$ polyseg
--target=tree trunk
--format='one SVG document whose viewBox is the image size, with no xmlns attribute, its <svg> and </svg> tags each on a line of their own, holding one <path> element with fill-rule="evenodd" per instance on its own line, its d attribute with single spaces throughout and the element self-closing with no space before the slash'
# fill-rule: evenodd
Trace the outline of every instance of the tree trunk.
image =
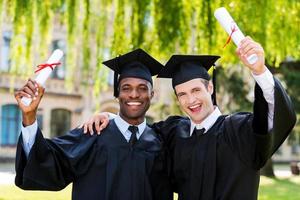
<svg viewBox="0 0 300 200">
<path fill-rule="evenodd" d="M 260 174 L 264 176 L 274 178 L 275 176 L 274 172 L 272 159 L 268 159 L 266 163 L 262 169 L 260 170 Z"/>
</svg>

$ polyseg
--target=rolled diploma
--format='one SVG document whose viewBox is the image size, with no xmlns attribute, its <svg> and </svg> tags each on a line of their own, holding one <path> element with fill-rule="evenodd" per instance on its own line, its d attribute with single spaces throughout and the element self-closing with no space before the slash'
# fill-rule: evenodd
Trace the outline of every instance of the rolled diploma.
<svg viewBox="0 0 300 200">
<path fill-rule="evenodd" d="M 245 38 L 244 34 L 242 33 L 236 23 L 226 9 L 227 8 L 222 7 L 215 10 L 214 15 L 218 21 L 224 29 L 231 37 L 234 43 L 235 43 L 237 47 L 241 41 L 241 40 Z M 258 56 L 255 54 L 253 54 L 247 57 L 247 61 L 251 64 L 253 64 L 258 60 Z M 236 29 L 232 34 L 232 29 L 234 28 Z"/>
<path fill-rule="evenodd" d="M 35 80 L 36 82 L 43 86 L 53 70 L 49 67 L 45 67 L 47 68 L 42 69 L 38 75 Z M 63 55 L 63 52 L 61 50 L 57 49 L 56 49 L 49 58 L 46 63 L 48 64 L 55 63 L 59 62 Z M 24 105 L 29 106 L 32 100 L 31 98 L 27 97 L 22 97 L 21 101 Z"/>
</svg>

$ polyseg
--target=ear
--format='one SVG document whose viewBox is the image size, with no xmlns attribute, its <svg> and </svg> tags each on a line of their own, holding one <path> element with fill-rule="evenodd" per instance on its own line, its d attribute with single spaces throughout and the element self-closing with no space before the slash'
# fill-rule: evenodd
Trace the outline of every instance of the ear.
<svg viewBox="0 0 300 200">
<path fill-rule="evenodd" d="M 214 90 L 214 85 L 213 87 L 212 81 L 209 81 L 208 87 L 208 91 L 210 94 L 211 95 L 212 95 Z"/>
<path fill-rule="evenodd" d="M 151 90 L 150 99 L 152 99 L 154 95 L 154 90 Z"/>
</svg>

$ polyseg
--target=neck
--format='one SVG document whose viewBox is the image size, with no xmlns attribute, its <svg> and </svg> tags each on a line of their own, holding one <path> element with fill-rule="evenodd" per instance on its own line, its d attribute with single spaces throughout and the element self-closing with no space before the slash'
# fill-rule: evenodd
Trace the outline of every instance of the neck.
<svg viewBox="0 0 300 200">
<path fill-rule="evenodd" d="M 119 113 L 120 117 L 129 124 L 133 125 L 137 125 L 141 124 L 144 120 L 145 119 L 145 115 L 138 117 L 131 117 L 133 118 L 127 117 L 121 113 Z"/>
</svg>

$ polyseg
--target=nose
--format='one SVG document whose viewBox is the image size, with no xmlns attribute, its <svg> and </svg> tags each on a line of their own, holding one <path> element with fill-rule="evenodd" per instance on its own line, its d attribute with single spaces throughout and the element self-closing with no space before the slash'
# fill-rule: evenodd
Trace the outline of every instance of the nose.
<svg viewBox="0 0 300 200">
<path fill-rule="evenodd" d="M 196 99 L 196 97 L 192 94 L 188 95 L 187 96 L 187 102 L 188 104 L 192 104 L 195 103 Z"/>
<path fill-rule="evenodd" d="M 139 97 L 139 92 L 135 89 L 134 89 L 130 92 L 130 96 L 131 98 L 135 98 Z"/>
</svg>

